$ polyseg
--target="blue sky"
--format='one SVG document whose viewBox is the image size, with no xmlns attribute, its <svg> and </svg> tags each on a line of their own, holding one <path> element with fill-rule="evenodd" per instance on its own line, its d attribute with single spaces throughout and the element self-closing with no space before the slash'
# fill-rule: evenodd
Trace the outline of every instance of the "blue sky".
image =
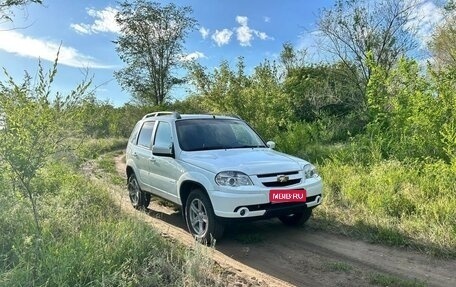
<svg viewBox="0 0 456 287">
<path fill-rule="evenodd" d="M 44 5 L 31 5 L 24 9 L 14 11 L 14 23 L 0 23 L 0 66 L 5 68 L 14 78 L 19 80 L 26 70 L 35 77 L 39 58 L 46 68 L 50 66 L 61 44 L 58 74 L 54 87 L 55 91 L 68 92 L 82 80 L 86 71 L 93 77 L 97 97 L 118 106 L 131 100 L 128 91 L 122 91 L 113 76 L 114 71 L 122 68 L 123 64 L 116 53 L 113 42 L 117 37 L 118 30 L 113 17 L 116 11 L 116 1 L 96 1 L 44 0 Z M 334 4 L 332 0 L 309 1 L 299 0 L 215 0 L 209 1 L 183 0 L 174 2 L 181 6 L 192 6 L 193 16 L 198 22 L 198 28 L 190 34 L 185 44 L 186 56 L 194 59 L 210 69 L 218 66 L 223 59 L 233 64 L 239 56 L 244 57 L 248 72 L 265 59 L 275 59 L 281 50 L 283 43 L 289 42 L 298 48 L 309 48 L 309 58 L 318 57 L 318 49 L 312 39 L 316 20 L 320 10 Z M 416 12 L 421 18 L 419 36 L 423 42 L 428 38 L 433 26 L 442 18 L 441 9 L 429 0 L 424 0 Z M 184 88 L 173 89 L 171 98 L 183 98 L 186 93 Z"/>
</svg>

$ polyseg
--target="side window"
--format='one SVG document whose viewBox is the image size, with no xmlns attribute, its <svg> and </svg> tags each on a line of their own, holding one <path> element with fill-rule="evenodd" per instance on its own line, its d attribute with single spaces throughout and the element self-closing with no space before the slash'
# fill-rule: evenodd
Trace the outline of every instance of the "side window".
<svg viewBox="0 0 456 287">
<path fill-rule="evenodd" d="M 169 123 L 165 122 L 159 122 L 159 123 L 155 137 L 154 144 L 155 146 L 164 147 L 170 147 L 172 143 L 171 127 Z"/>
<path fill-rule="evenodd" d="M 151 141 L 153 129 L 154 127 L 154 122 L 145 122 L 142 127 L 139 133 L 138 140 L 137 144 L 145 147 L 150 148 Z"/>
<path fill-rule="evenodd" d="M 139 123 L 137 123 L 134 128 L 130 136 L 129 141 L 130 143 L 135 144 L 136 144 L 136 141 L 139 130 L 141 126 Z"/>
</svg>

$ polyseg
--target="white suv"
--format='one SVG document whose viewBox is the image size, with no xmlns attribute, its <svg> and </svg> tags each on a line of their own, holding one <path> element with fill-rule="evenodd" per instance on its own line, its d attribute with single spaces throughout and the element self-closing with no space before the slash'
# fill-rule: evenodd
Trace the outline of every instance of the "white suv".
<svg viewBox="0 0 456 287">
<path fill-rule="evenodd" d="M 221 237 L 226 221 L 277 217 L 286 225 L 299 225 L 308 220 L 312 213 L 312 209 L 322 202 L 322 181 L 314 166 L 304 160 L 275 151 L 273 142 L 265 143 L 251 127 L 239 118 L 214 115 L 181 115 L 175 112 L 158 112 L 145 115 L 136 125 L 129 139 L 126 154 L 126 169 L 129 195 L 134 208 L 148 208 L 152 194 L 170 201 L 182 207 L 183 214 L 190 232 L 199 239 L 207 242 Z"/>
</svg>

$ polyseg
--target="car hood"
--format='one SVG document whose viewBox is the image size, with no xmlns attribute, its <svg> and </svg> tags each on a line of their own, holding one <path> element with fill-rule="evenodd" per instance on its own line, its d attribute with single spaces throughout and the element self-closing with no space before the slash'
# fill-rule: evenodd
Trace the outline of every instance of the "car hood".
<svg viewBox="0 0 456 287">
<path fill-rule="evenodd" d="M 266 148 L 246 148 L 244 149 L 210 150 L 206 151 L 182 152 L 181 156 L 181 160 L 187 163 L 215 173 L 223 171 L 238 171 L 246 173 L 248 175 L 275 173 L 301 170 L 303 165 L 309 163 L 301 159 L 288 155 Z"/>
</svg>

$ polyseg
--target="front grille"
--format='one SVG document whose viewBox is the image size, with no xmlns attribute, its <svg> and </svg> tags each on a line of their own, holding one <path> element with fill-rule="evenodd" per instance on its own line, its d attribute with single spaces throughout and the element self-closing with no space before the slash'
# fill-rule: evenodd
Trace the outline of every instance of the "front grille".
<svg viewBox="0 0 456 287">
<path fill-rule="evenodd" d="M 257 175 L 257 177 L 265 187 L 286 187 L 298 184 L 301 182 L 302 178 L 302 173 L 298 171 L 287 171 L 285 172 L 279 172 L 275 173 L 261 174 Z M 288 180 L 284 181 L 279 181 L 279 177 L 280 177 L 283 176 L 288 177 Z"/>
<path fill-rule="evenodd" d="M 276 177 L 280 175 L 292 175 L 299 174 L 299 171 L 291 171 L 289 172 L 274 173 L 264 174 L 257 175 L 258 178 L 272 177 Z"/>
<path fill-rule="evenodd" d="M 293 180 L 289 180 L 286 182 L 280 182 L 276 181 L 272 182 L 262 182 L 264 186 L 269 187 L 284 187 L 300 183 L 301 181 L 301 179 L 295 179 Z"/>
</svg>

